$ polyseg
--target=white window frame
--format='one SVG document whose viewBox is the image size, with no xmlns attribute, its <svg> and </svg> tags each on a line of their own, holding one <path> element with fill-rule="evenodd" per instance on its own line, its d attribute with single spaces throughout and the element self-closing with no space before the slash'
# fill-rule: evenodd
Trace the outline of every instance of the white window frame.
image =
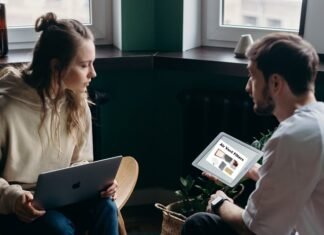
<svg viewBox="0 0 324 235">
<path fill-rule="evenodd" d="M 95 44 L 112 44 L 112 0 L 92 0 L 91 10 L 92 12 L 92 23 L 89 27 L 93 33 L 95 37 Z M 34 27 L 28 27 L 24 28 L 22 27 L 16 28 L 9 28 L 8 33 L 9 49 L 22 49 L 33 48 L 34 44 L 38 37 L 38 33 L 34 32 Z"/>
<path fill-rule="evenodd" d="M 324 55 L 324 35 L 321 29 L 322 29 L 323 22 L 324 18 L 323 12 L 324 6 L 324 1 L 322 0 L 311 0 L 313 1 L 308 0 L 307 5 L 306 17 L 304 31 L 304 38 L 307 40 L 314 46 L 318 53 Z"/>
<path fill-rule="evenodd" d="M 264 29 L 259 29 L 247 27 L 225 26 L 227 27 L 220 26 L 222 14 L 221 16 L 222 6 L 222 0 L 203 0 L 203 45 L 207 46 L 211 46 L 228 47 L 234 48 L 237 42 L 242 34 L 251 34 L 253 39 L 259 38 L 269 33 L 274 32 L 279 32 L 278 30 Z M 297 32 L 287 30 L 284 32 L 292 32 L 297 34 Z"/>
</svg>

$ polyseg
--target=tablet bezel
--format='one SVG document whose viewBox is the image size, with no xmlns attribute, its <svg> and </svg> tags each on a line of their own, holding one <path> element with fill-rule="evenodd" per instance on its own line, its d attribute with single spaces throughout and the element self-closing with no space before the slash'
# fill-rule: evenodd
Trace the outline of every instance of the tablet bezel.
<svg viewBox="0 0 324 235">
<path fill-rule="evenodd" d="M 207 172 L 211 174 L 217 178 L 222 182 L 230 187 L 234 187 L 244 176 L 251 167 L 263 156 L 263 152 L 250 145 L 249 145 L 234 137 L 224 132 L 220 132 L 214 139 L 203 151 L 192 163 L 192 165 L 201 170 Z M 248 162 L 244 164 L 241 170 L 233 180 L 221 170 L 217 167 L 213 166 L 209 163 L 208 168 L 198 163 L 200 163 L 203 159 L 207 162 L 207 158 L 210 154 L 214 147 L 218 144 L 219 140 L 221 140 L 226 143 L 224 140 L 226 138 L 238 145 L 244 147 L 246 152 L 250 151 L 256 154 L 253 155 L 251 154 L 244 155 L 247 159 Z"/>
</svg>

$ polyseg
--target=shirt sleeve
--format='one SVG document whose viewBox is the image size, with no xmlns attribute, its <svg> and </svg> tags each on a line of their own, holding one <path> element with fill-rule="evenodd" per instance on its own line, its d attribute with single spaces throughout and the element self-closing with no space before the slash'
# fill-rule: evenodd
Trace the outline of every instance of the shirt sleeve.
<svg viewBox="0 0 324 235">
<path fill-rule="evenodd" d="M 78 141 L 78 143 L 75 147 L 72 158 L 71 166 L 73 166 L 85 164 L 91 161 L 93 161 L 94 157 L 93 156 L 93 143 L 92 128 L 92 124 L 90 108 L 87 105 L 86 112 L 86 135 L 83 139 Z"/>
<path fill-rule="evenodd" d="M 2 172 L 4 167 L 5 161 L 5 154 L 6 134 L 7 136 L 6 129 L 4 119 L 0 112 L 0 167 L 0 214 L 9 214 L 14 212 L 15 204 L 15 203 L 17 199 L 23 192 L 23 191 L 20 185 L 11 185 L 3 178 L 2 177 Z"/>
<path fill-rule="evenodd" d="M 299 136 L 282 135 L 270 139 L 264 150 L 264 163 L 260 169 L 260 178 L 256 185 L 256 190 L 251 194 L 247 205 L 243 214 L 243 220 L 249 229 L 255 233 L 264 235 L 283 234 L 281 235 L 291 234 L 296 224 L 298 217 L 316 185 L 320 170 L 319 161 L 320 152 L 312 149 L 313 144 L 317 145 L 316 141 L 320 141 L 314 136 L 308 136 L 307 141 Z"/>
<path fill-rule="evenodd" d="M 1 178 L 0 179 L 0 214 L 9 214 L 14 212 L 15 208 L 15 204 L 18 197 L 23 194 L 23 190 L 20 185 L 10 185 L 5 179 Z"/>
</svg>

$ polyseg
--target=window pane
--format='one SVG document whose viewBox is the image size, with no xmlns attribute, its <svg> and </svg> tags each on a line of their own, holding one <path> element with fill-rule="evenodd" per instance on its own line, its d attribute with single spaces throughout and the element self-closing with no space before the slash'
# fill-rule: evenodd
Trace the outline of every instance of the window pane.
<svg viewBox="0 0 324 235">
<path fill-rule="evenodd" d="M 33 27 L 36 19 L 43 14 L 50 11 L 54 12 L 59 18 L 73 18 L 78 20 L 85 24 L 91 24 L 91 0 L 9 0 L 6 4 L 6 9 L 7 23 L 8 27 Z"/>
<path fill-rule="evenodd" d="M 302 0 L 223 0 L 223 26 L 241 26 L 263 28 L 268 28 L 288 30 L 299 31 L 300 18 L 301 14 Z"/>
</svg>

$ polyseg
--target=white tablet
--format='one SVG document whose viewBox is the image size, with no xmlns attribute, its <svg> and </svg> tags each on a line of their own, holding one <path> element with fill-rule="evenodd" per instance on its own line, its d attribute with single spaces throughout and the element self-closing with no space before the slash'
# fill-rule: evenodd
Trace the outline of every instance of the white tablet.
<svg viewBox="0 0 324 235">
<path fill-rule="evenodd" d="M 263 154 L 263 152 L 221 131 L 216 137 L 204 150 L 193 162 L 192 165 L 203 171 L 205 171 L 211 174 L 216 177 L 222 182 L 230 187 L 234 187 L 239 181 L 256 162 L 260 159 Z"/>
</svg>

